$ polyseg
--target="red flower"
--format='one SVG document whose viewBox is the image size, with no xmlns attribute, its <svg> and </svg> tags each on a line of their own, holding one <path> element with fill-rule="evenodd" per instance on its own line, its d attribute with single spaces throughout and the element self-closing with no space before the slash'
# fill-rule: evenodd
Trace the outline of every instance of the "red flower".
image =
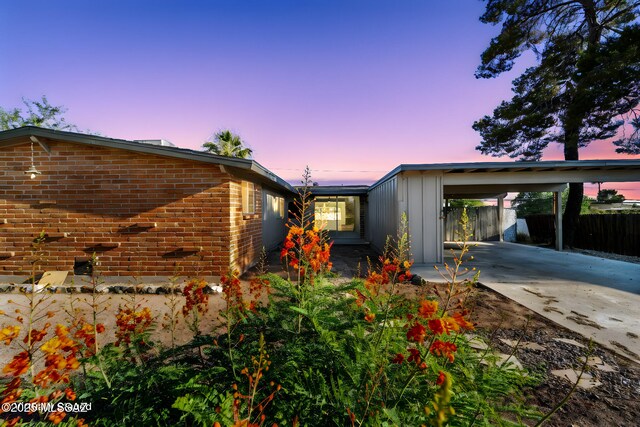
<svg viewBox="0 0 640 427">
<path fill-rule="evenodd" d="M 445 329 L 444 328 L 443 321 L 440 319 L 433 319 L 428 321 L 428 326 L 431 331 L 436 335 L 440 335 L 440 334 L 444 333 Z"/>
<path fill-rule="evenodd" d="M 407 339 L 410 341 L 421 343 L 423 342 L 426 336 L 426 330 L 423 325 L 419 323 L 415 323 L 407 332 Z"/>
<path fill-rule="evenodd" d="M 415 362 L 417 366 L 418 365 L 422 362 L 422 359 L 421 359 L 419 350 L 418 350 L 414 348 L 408 348 L 407 350 L 410 354 L 410 355 L 407 360 L 409 362 Z"/>
<path fill-rule="evenodd" d="M 439 371 L 439 373 L 438 377 L 436 381 L 436 385 L 442 385 L 444 382 L 446 377 L 444 372 L 443 371 Z"/>
<path fill-rule="evenodd" d="M 403 363 L 405 358 L 403 354 L 399 353 L 397 353 L 393 359 L 392 358 L 391 363 L 397 364 L 401 364 Z"/>
</svg>

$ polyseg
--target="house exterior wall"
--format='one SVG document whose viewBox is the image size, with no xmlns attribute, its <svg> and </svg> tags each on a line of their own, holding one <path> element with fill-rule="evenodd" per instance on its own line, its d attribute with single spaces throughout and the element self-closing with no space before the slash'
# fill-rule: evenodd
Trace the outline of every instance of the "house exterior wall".
<svg viewBox="0 0 640 427">
<path fill-rule="evenodd" d="M 242 207 L 242 180 L 233 180 L 229 183 L 230 203 L 231 212 L 230 221 L 230 230 L 228 235 L 230 251 L 230 266 L 240 272 L 244 272 L 253 265 L 254 265 L 258 258 L 262 247 L 262 190 L 259 185 L 255 184 L 255 212 L 252 214 L 244 214 Z"/>
<path fill-rule="evenodd" d="M 438 171 L 425 173 L 415 172 L 405 172 L 398 176 L 399 211 L 407 214 L 411 245 L 411 250 L 414 262 L 418 264 L 429 263 L 441 263 L 443 259 L 443 173 Z"/>
<path fill-rule="evenodd" d="M 398 229 L 399 219 L 398 181 L 397 175 L 370 190 L 368 194 L 368 208 L 367 212 L 368 218 L 368 238 L 373 248 L 380 252 L 384 251 L 387 236 L 396 237 Z"/>
<path fill-rule="evenodd" d="M 255 262 L 261 246 L 261 187 L 256 184 L 256 213 L 250 217 L 242 214 L 241 181 L 217 165 L 113 149 L 48 140 L 52 152 L 50 156 L 36 146 L 35 165 L 44 173 L 32 181 L 24 172 L 30 164 L 30 146 L 25 144 L 0 149 L 0 246 L 7 257 L 0 259 L 0 274 L 13 275 L 29 274 L 28 258 L 32 240 L 42 231 L 55 234 L 46 242 L 41 270 L 73 271 L 75 260 L 85 259 L 95 252 L 99 259 L 99 272 L 106 275 L 166 276 L 176 274 L 221 275 L 231 264 L 242 271 Z"/>
</svg>

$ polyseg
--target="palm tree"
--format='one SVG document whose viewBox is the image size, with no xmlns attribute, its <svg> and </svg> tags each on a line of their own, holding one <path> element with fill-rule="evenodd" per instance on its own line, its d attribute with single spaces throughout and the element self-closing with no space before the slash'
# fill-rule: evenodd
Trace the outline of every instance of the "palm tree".
<svg viewBox="0 0 640 427">
<path fill-rule="evenodd" d="M 212 141 L 208 141 L 203 144 L 203 148 L 207 151 L 214 154 L 227 157 L 246 158 L 250 158 L 252 153 L 251 148 L 244 147 L 242 139 L 228 130 L 223 130 L 218 132 L 213 136 Z"/>
</svg>

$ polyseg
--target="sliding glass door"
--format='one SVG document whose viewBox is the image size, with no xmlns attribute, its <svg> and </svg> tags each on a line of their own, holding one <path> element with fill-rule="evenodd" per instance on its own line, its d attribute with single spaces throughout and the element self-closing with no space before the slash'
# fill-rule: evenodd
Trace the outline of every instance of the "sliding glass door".
<svg viewBox="0 0 640 427">
<path fill-rule="evenodd" d="M 315 219 L 316 223 L 328 231 L 331 237 L 336 238 L 343 237 L 358 238 L 360 227 L 359 223 L 360 215 L 359 197 L 353 196 L 326 196 L 324 197 L 316 197 L 314 209 Z"/>
</svg>

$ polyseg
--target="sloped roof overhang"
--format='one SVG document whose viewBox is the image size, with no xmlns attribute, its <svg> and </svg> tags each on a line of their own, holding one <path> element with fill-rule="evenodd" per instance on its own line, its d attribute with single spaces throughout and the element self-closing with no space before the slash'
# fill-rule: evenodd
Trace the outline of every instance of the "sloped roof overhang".
<svg viewBox="0 0 640 427">
<path fill-rule="evenodd" d="M 0 148 L 28 143 L 33 136 L 45 143 L 49 140 L 82 144 L 123 150 L 145 154 L 155 155 L 205 163 L 220 165 L 231 169 L 236 175 L 246 178 L 253 178 L 270 187 L 289 193 L 295 193 L 295 189 L 288 183 L 255 161 L 247 159 L 232 158 L 189 149 L 148 144 L 132 141 L 58 130 L 27 126 L 0 132 Z"/>
<path fill-rule="evenodd" d="M 399 174 L 438 174 L 442 176 L 445 197 L 451 198 L 460 197 L 470 198 L 475 197 L 479 198 L 492 197 L 508 192 L 517 192 L 560 191 L 567 183 L 604 182 L 627 182 L 640 181 L 640 160 L 586 160 L 578 161 L 502 162 L 460 163 L 432 164 L 404 164 L 397 167 L 371 186 L 372 189 Z"/>
</svg>

